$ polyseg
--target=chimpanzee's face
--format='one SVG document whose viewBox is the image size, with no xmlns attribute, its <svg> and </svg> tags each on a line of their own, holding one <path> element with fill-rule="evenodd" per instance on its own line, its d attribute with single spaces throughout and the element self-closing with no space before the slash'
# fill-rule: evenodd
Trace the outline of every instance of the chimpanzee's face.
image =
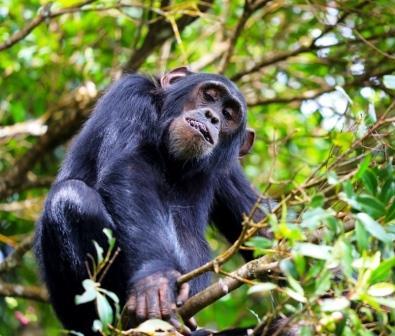
<svg viewBox="0 0 395 336">
<path fill-rule="evenodd" d="M 222 82 L 214 80 L 208 80 L 200 83 L 194 87 L 184 105 L 182 113 L 171 122 L 169 129 L 169 150 L 176 158 L 187 160 L 193 158 L 199 158 L 207 156 L 211 154 L 219 144 L 221 137 L 231 136 L 244 125 L 245 111 L 243 104 L 237 96 L 233 94 L 229 88 Z"/>
</svg>

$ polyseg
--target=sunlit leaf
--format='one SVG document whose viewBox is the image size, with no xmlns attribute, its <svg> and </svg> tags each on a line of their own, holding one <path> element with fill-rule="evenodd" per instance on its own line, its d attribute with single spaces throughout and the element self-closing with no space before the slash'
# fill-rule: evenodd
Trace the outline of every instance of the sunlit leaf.
<svg viewBox="0 0 395 336">
<path fill-rule="evenodd" d="M 374 236 L 376 238 L 386 243 L 387 243 L 391 242 L 391 238 L 385 231 L 380 224 L 373 219 L 367 214 L 363 213 L 359 213 L 355 215 L 355 216 L 368 232 Z"/>
<path fill-rule="evenodd" d="M 395 269 L 395 257 L 393 257 L 382 262 L 381 262 L 379 266 L 372 271 L 369 281 L 370 285 L 378 282 L 387 280 L 390 276 L 391 275 L 391 271 Z"/>
<path fill-rule="evenodd" d="M 395 75 L 384 75 L 383 78 L 383 83 L 386 88 L 391 89 L 395 90 Z"/>
<path fill-rule="evenodd" d="M 94 246 L 96 250 L 97 257 L 97 261 L 99 265 L 103 260 L 103 252 L 104 252 L 102 247 L 98 245 L 99 244 L 95 241 L 93 241 Z"/>
<path fill-rule="evenodd" d="M 246 293 L 250 294 L 261 293 L 265 293 L 273 290 L 279 287 L 276 284 L 268 282 L 264 282 L 266 283 L 260 283 L 249 288 L 248 292 Z"/>
<path fill-rule="evenodd" d="M 369 295 L 377 297 L 386 296 L 388 296 L 395 292 L 395 285 L 391 283 L 380 282 L 382 283 L 377 283 L 369 287 L 368 292 Z"/>
<path fill-rule="evenodd" d="M 298 243 L 294 248 L 295 251 L 305 256 L 311 257 L 317 259 L 327 260 L 331 258 L 332 251 L 332 247 L 330 246 L 323 245 L 319 245 L 308 243 Z"/>
<path fill-rule="evenodd" d="M 301 294 L 296 292 L 289 288 L 285 288 L 284 290 L 287 295 L 293 299 L 302 303 L 306 303 L 307 301 L 307 299 Z"/>
<path fill-rule="evenodd" d="M 347 298 L 343 297 L 338 297 L 340 298 L 328 299 L 324 299 L 320 301 L 320 307 L 322 311 L 332 312 L 333 311 L 342 311 L 350 306 L 350 302 Z"/>
<path fill-rule="evenodd" d="M 82 282 L 83 288 L 84 286 L 85 291 L 83 294 L 75 296 L 75 304 L 77 304 L 77 305 L 92 301 L 96 298 L 97 292 L 97 284 L 93 281 L 91 279 L 87 279 Z"/>
<path fill-rule="evenodd" d="M 97 309 L 100 321 L 102 322 L 104 328 L 106 328 L 108 324 L 112 323 L 113 319 L 113 311 L 111 306 L 103 294 L 97 293 L 97 301 L 96 299 L 97 305 Z"/>
<path fill-rule="evenodd" d="M 94 320 L 93 323 L 92 327 L 92 331 L 99 332 L 97 331 L 102 331 L 103 329 L 103 325 L 101 321 L 99 320 Z"/>
<path fill-rule="evenodd" d="M 174 326 L 165 321 L 164 321 L 157 319 L 152 319 L 144 322 L 139 325 L 136 329 L 138 331 L 152 335 L 159 331 L 166 332 L 170 332 L 174 331 Z"/>
<path fill-rule="evenodd" d="M 115 237 L 114 239 L 113 234 L 111 230 L 107 228 L 104 228 L 103 231 L 107 238 L 107 239 L 109 246 L 109 250 L 112 250 L 115 244 Z"/>
</svg>

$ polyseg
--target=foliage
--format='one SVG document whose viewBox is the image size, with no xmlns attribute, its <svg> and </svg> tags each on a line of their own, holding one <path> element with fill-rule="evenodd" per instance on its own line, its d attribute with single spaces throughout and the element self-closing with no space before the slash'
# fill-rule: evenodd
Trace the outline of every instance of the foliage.
<svg viewBox="0 0 395 336">
<path fill-rule="evenodd" d="M 279 263 L 278 269 L 257 279 L 247 280 L 248 284 L 222 298 L 199 313 L 197 317 L 200 325 L 221 329 L 236 326 L 262 325 L 279 316 L 291 316 L 290 322 L 300 325 L 303 334 L 370 335 L 395 333 L 395 259 L 394 250 L 395 228 L 394 115 L 395 73 L 394 2 L 385 0 L 309 1 L 288 0 L 280 1 L 214 1 L 209 10 L 196 1 L 126 1 L 111 0 L 89 1 L 27 1 L 5 0 L 0 3 L 0 244 L 0 319 L 0 336 L 42 329 L 45 335 L 56 335 L 61 328 L 45 300 L 29 240 L 46 194 L 64 156 L 69 141 L 89 114 L 100 92 L 123 71 L 138 71 L 155 74 L 187 63 L 193 70 L 223 73 L 237 83 L 245 95 L 249 106 L 249 125 L 256 130 L 257 137 L 253 152 L 242 161 L 247 174 L 260 191 L 279 199 L 278 210 L 260 225 L 273 231 L 274 239 L 253 237 L 242 246 Z M 117 299 L 96 284 L 101 281 L 99 274 L 94 280 L 84 282 L 85 298 L 103 302 L 109 313 Z M 107 256 L 98 245 L 93 275 L 102 272 L 114 253 Z M 227 247 L 212 229 L 207 234 L 215 254 L 221 254 Z M 244 263 L 238 256 L 220 267 L 221 272 L 232 271 Z M 41 21 L 23 36 L 18 34 L 38 17 Z M 111 319 L 104 313 L 102 322 Z"/>
</svg>

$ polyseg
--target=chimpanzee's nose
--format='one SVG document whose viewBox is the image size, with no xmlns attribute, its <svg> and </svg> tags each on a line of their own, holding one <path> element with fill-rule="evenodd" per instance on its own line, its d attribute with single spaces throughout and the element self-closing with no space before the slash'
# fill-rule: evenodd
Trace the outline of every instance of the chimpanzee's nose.
<svg viewBox="0 0 395 336">
<path fill-rule="evenodd" d="M 219 123 L 219 119 L 217 115 L 212 110 L 208 109 L 207 108 L 204 112 L 205 117 L 214 125 L 218 124 Z"/>
</svg>

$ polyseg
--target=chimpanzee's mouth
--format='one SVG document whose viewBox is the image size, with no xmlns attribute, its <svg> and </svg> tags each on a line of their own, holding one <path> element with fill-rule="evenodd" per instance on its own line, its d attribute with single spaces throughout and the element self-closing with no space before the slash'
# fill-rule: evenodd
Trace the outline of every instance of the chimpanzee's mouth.
<svg viewBox="0 0 395 336">
<path fill-rule="evenodd" d="M 187 118 L 185 119 L 190 126 L 200 132 L 200 133 L 206 141 L 212 145 L 214 144 L 214 142 L 210 133 L 206 125 L 203 123 L 197 120 L 191 118 Z"/>
</svg>

